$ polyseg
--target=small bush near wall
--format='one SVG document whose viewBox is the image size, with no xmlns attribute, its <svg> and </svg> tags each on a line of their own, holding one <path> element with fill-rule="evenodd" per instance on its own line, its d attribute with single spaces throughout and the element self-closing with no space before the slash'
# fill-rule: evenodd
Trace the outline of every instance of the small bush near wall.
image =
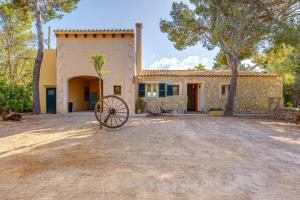
<svg viewBox="0 0 300 200">
<path fill-rule="evenodd" d="M 275 112 L 274 113 L 274 117 L 277 119 L 286 120 L 290 121 L 299 122 L 300 120 L 300 108 L 294 108 L 282 107 L 284 108 L 280 108 Z"/>
<path fill-rule="evenodd" d="M 31 86 L 23 85 L 10 85 L 7 81 L 1 80 L 0 81 L 0 112 L 12 110 L 20 112 L 28 112 L 32 111 L 32 105 L 33 107 L 32 100 L 32 90 Z"/>
</svg>

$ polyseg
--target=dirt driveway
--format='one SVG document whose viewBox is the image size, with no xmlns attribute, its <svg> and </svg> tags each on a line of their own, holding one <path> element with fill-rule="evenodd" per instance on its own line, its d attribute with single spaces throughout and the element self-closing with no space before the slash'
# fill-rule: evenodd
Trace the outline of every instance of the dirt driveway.
<svg viewBox="0 0 300 200">
<path fill-rule="evenodd" d="M 171 199 L 232 200 L 246 200 L 250 199 L 265 200 L 300 200 L 300 127 L 294 125 L 268 119 L 240 118 L 213 118 L 205 116 L 187 116 L 156 118 L 135 117 L 130 119 L 126 126 L 118 130 L 107 131 L 99 131 L 92 113 L 76 113 L 63 116 L 51 116 L 43 115 L 36 117 L 27 117 L 22 123 L 0 123 L 0 199 L 40 199 L 44 200 L 59 199 L 113 199 L 120 200 L 124 199 L 133 200 L 155 199 L 167 200 Z"/>
</svg>

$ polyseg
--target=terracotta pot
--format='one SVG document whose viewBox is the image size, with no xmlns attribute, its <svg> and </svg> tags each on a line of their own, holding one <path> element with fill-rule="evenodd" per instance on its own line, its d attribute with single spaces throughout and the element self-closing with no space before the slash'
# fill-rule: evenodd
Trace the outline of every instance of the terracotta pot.
<svg viewBox="0 0 300 200">
<path fill-rule="evenodd" d="M 223 111 L 209 111 L 210 116 L 216 117 L 220 117 L 224 115 Z"/>
<path fill-rule="evenodd" d="M 136 113 L 139 114 L 143 111 L 139 108 L 136 108 Z"/>
</svg>

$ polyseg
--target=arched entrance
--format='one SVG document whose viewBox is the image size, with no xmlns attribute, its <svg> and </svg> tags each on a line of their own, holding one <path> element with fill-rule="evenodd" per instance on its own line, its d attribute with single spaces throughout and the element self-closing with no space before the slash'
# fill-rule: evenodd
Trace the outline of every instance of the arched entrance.
<svg viewBox="0 0 300 200">
<path fill-rule="evenodd" d="M 68 80 L 68 112 L 79 112 L 93 110 L 96 103 L 99 99 L 99 79 L 98 77 L 88 76 L 81 76 L 77 77 L 74 77 Z M 101 89 L 103 92 L 103 81 L 100 82 L 102 82 L 101 87 L 102 85 Z"/>
</svg>

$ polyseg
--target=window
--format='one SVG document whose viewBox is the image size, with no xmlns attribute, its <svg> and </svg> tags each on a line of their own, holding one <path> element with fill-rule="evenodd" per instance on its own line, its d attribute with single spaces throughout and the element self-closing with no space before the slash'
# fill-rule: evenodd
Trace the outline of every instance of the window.
<svg viewBox="0 0 300 200">
<path fill-rule="evenodd" d="M 178 96 L 179 94 L 179 85 L 173 85 L 173 95 L 177 96 L 176 95 Z"/>
<path fill-rule="evenodd" d="M 114 95 L 121 95 L 121 86 L 117 85 L 119 86 L 114 86 Z"/>
<path fill-rule="evenodd" d="M 50 96 L 54 96 L 55 94 L 54 90 L 52 90 L 48 89 L 48 95 Z"/>
<path fill-rule="evenodd" d="M 149 97 L 157 97 L 158 95 L 158 84 L 146 84 L 146 96 Z"/>
<path fill-rule="evenodd" d="M 89 93 L 90 95 L 89 87 L 84 87 L 84 99 L 85 101 L 89 101 Z"/>
<path fill-rule="evenodd" d="M 221 95 L 222 97 L 226 97 L 228 94 L 230 87 L 230 85 L 222 85 L 221 88 Z"/>
</svg>

